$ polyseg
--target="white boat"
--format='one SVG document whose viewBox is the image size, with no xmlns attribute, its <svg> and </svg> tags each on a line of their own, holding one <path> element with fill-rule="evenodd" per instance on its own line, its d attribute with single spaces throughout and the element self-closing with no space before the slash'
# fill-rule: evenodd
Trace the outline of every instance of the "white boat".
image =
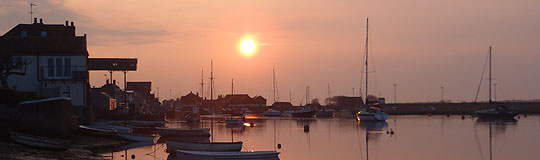
<svg viewBox="0 0 540 160">
<path fill-rule="evenodd" d="M 366 70 L 365 75 L 366 79 L 365 84 L 366 85 L 365 92 L 365 96 L 366 96 L 364 109 L 358 112 L 357 115 L 357 120 L 364 121 L 384 121 L 388 118 L 388 114 L 383 111 L 381 107 L 374 105 L 370 105 L 370 101 L 368 99 L 369 96 L 368 91 L 368 70 L 368 41 L 369 21 L 367 18 L 366 29 L 366 39 L 365 60 L 365 66 Z"/>
<path fill-rule="evenodd" d="M 79 124 L 78 131 L 84 134 L 86 134 L 96 136 L 112 136 L 118 133 L 116 129 L 110 128 L 96 128 L 92 126 L 80 125 Z"/>
<path fill-rule="evenodd" d="M 210 129 L 208 128 L 195 128 L 191 129 L 187 128 L 169 128 L 160 127 L 156 128 L 158 133 L 162 136 L 173 136 L 171 137 L 178 136 L 210 136 Z"/>
<path fill-rule="evenodd" d="M 269 160 L 279 160 L 279 152 L 275 151 L 256 151 L 234 152 L 215 152 L 199 151 L 195 151 L 177 150 L 177 157 L 179 160 L 182 159 L 189 159 L 212 160 L 222 160 L 227 159 L 234 160 L 238 159 Z"/>
<path fill-rule="evenodd" d="M 67 148 L 65 140 L 37 136 L 25 134 L 13 132 L 10 132 L 10 138 L 15 142 L 28 146 L 38 148 L 50 149 L 59 150 L 66 150 Z"/>
<path fill-rule="evenodd" d="M 385 121 L 388 119 L 389 115 L 383 111 L 381 107 L 374 105 L 370 105 L 372 106 L 367 107 L 363 110 L 359 111 L 357 114 L 357 119 L 360 121 Z"/>
<path fill-rule="evenodd" d="M 263 113 L 265 117 L 266 116 L 280 116 L 281 114 L 281 112 L 276 110 L 268 109 L 270 110 L 268 110 Z"/>
<path fill-rule="evenodd" d="M 154 136 L 147 136 L 134 134 L 118 133 L 117 134 L 118 136 L 124 139 L 131 141 L 149 142 L 153 142 L 154 141 L 156 137 Z"/>
<path fill-rule="evenodd" d="M 117 131 L 119 133 L 132 133 L 132 128 L 124 126 L 117 125 L 113 125 L 102 123 L 93 123 L 95 124 L 91 124 L 89 127 L 100 129 L 105 129 L 109 130 L 113 129 Z"/>
<path fill-rule="evenodd" d="M 178 150 L 201 151 L 240 151 L 242 148 L 243 142 L 239 141 L 240 142 L 188 142 L 170 141 L 166 141 L 167 151 L 168 152 L 173 152 L 173 153 Z"/>
</svg>

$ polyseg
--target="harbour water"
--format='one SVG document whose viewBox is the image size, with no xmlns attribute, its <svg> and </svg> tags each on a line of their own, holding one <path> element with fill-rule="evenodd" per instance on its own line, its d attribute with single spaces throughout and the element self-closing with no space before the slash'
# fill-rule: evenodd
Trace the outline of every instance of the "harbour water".
<svg viewBox="0 0 540 160">
<path fill-rule="evenodd" d="M 404 159 L 475 160 L 504 159 L 534 159 L 539 156 L 540 140 L 537 136 L 540 132 L 540 115 L 520 115 L 512 121 L 483 121 L 470 116 L 463 117 L 456 115 L 447 116 L 443 115 L 432 116 L 422 115 L 412 115 L 410 116 L 391 116 L 386 122 L 372 123 L 364 123 L 352 118 L 345 119 L 337 118 L 317 119 L 295 119 L 288 117 L 275 118 L 257 117 L 248 117 L 248 121 L 252 122 L 255 126 L 247 127 L 231 128 L 222 123 L 214 122 L 213 140 L 217 142 L 244 141 L 244 150 L 276 150 L 280 152 L 280 160 L 316 160 L 339 159 L 343 160 L 354 159 L 370 159 L 375 160 Z M 162 142 L 154 145 L 149 145 L 110 153 L 101 154 L 113 159 L 170 159 L 174 158 L 165 152 L 166 147 Z M 190 124 L 183 122 L 172 122 L 167 124 L 168 127 L 210 127 L 210 122 L 204 121 L 202 123 Z M 309 131 L 304 130 L 305 125 L 309 125 Z M 277 144 L 281 144 L 281 149 L 277 149 Z M 394 134 L 389 133 L 394 130 Z"/>
</svg>

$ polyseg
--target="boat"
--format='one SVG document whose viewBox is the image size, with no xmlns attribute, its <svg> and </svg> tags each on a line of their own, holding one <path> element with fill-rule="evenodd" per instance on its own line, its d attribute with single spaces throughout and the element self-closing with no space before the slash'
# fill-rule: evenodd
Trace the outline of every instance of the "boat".
<svg viewBox="0 0 540 160">
<path fill-rule="evenodd" d="M 277 110 L 270 109 L 268 110 L 263 113 L 265 117 L 266 116 L 280 116 L 281 114 L 281 112 Z"/>
<path fill-rule="evenodd" d="M 14 132 L 10 132 L 10 137 L 13 141 L 30 147 L 47 149 L 56 150 L 66 150 L 67 148 L 66 141 L 64 140 L 45 137 L 31 135 Z"/>
<path fill-rule="evenodd" d="M 191 129 L 187 128 L 170 128 L 158 127 L 160 128 L 156 128 L 158 133 L 162 136 L 166 136 L 164 137 L 171 136 L 171 137 L 178 136 L 210 136 L 209 130 L 211 129 L 207 128 L 195 128 Z"/>
<path fill-rule="evenodd" d="M 244 124 L 244 120 L 243 119 L 235 118 L 227 118 L 225 119 L 226 125 L 231 126 L 242 126 Z"/>
<path fill-rule="evenodd" d="M 202 159 L 207 160 L 236 159 L 251 159 L 256 160 L 254 159 L 261 160 L 259 159 L 268 160 L 279 160 L 279 152 L 275 151 L 254 151 L 232 152 L 217 152 L 199 151 L 195 151 L 177 150 L 176 153 L 178 159 Z"/>
<path fill-rule="evenodd" d="M 370 104 L 369 100 L 368 99 L 368 69 L 368 45 L 369 25 L 369 19 L 367 19 L 366 28 L 366 39 L 365 60 L 365 66 L 366 70 L 365 75 L 366 79 L 365 84 L 366 88 L 365 89 L 365 96 L 366 96 L 364 109 L 358 112 L 357 113 L 357 120 L 362 121 L 384 121 L 388 118 L 388 114 L 383 111 L 382 107 L 379 106 L 375 104 L 374 105 Z"/>
<path fill-rule="evenodd" d="M 192 113 L 188 113 L 185 117 L 186 121 L 189 122 L 201 122 L 202 116 L 200 114 Z"/>
<path fill-rule="evenodd" d="M 101 128 L 97 128 L 90 126 L 83 125 L 79 125 L 78 127 L 78 131 L 84 134 L 98 136 L 113 136 L 117 134 L 115 133 L 118 133 L 116 129 L 111 128 L 107 129 Z"/>
<path fill-rule="evenodd" d="M 323 109 L 325 110 L 320 110 L 316 113 L 316 117 L 320 118 L 323 117 L 333 117 L 334 111 L 333 109 Z"/>
<path fill-rule="evenodd" d="M 307 107 L 302 107 L 302 109 L 298 110 L 296 110 L 291 113 L 292 117 L 299 118 L 312 118 L 315 114 L 315 110 L 313 110 Z"/>
<path fill-rule="evenodd" d="M 154 141 L 156 137 L 154 136 L 147 136 L 136 134 L 117 133 L 117 137 L 118 136 L 126 140 L 133 141 L 137 141 L 141 142 L 152 141 L 152 142 Z"/>
<path fill-rule="evenodd" d="M 383 110 L 380 106 L 376 105 L 369 105 L 362 110 L 357 113 L 357 119 L 360 121 L 386 121 L 387 118 L 388 120 L 389 115 L 383 111 Z"/>
<path fill-rule="evenodd" d="M 490 119 L 498 119 L 496 118 L 505 119 L 513 119 L 517 114 L 517 113 L 509 109 L 503 105 L 501 103 L 494 108 L 487 109 L 474 112 L 476 113 L 476 114 L 479 118 Z"/>
<path fill-rule="evenodd" d="M 178 150 L 201 151 L 220 151 L 218 152 L 225 151 L 241 151 L 243 143 L 243 142 L 240 141 L 236 142 L 190 142 L 170 141 L 166 141 L 167 151 L 168 152 L 173 152 L 173 153 Z"/>
<path fill-rule="evenodd" d="M 492 81 L 492 73 L 491 68 L 492 64 L 491 60 L 492 54 L 492 48 L 490 45 L 489 50 L 489 100 L 489 109 L 481 110 L 475 112 L 477 116 L 481 119 L 513 119 L 517 114 L 517 113 L 511 110 L 506 107 L 501 103 L 497 103 L 495 108 L 491 108 L 495 103 L 496 102 L 492 101 L 491 91 L 492 85 L 491 79 Z"/>
<path fill-rule="evenodd" d="M 107 130 L 114 129 L 119 133 L 128 133 L 128 134 L 133 132 L 133 129 L 131 127 L 116 125 L 112 125 L 104 123 L 93 123 L 95 124 L 91 124 L 89 127 L 100 129 L 105 129 Z"/>
</svg>

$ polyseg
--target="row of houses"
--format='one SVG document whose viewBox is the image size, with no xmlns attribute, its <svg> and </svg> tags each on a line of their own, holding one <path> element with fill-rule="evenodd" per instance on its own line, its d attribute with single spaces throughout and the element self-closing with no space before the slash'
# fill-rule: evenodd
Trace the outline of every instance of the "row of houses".
<svg viewBox="0 0 540 160">
<path fill-rule="evenodd" d="M 234 94 L 220 95 L 215 99 L 204 99 L 197 93 L 190 92 L 190 93 L 175 100 L 167 100 L 163 101 L 163 106 L 170 111 L 179 112 L 188 112 L 205 114 L 214 113 L 231 113 L 235 114 L 237 113 L 262 112 L 268 109 L 266 105 L 267 100 L 261 96 L 257 96 L 251 97 L 247 94 Z"/>
</svg>

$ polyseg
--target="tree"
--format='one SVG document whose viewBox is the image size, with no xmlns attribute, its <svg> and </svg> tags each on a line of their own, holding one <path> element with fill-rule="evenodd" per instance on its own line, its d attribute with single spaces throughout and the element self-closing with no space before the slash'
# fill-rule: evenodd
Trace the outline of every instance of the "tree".
<svg viewBox="0 0 540 160">
<path fill-rule="evenodd" d="M 312 104 L 316 104 L 320 105 L 319 99 L 317 98 L 316 98 L 312 100 L 311 103 Z"/>
<path fill-rule="evenodd" d="M 14 75 L 25 75 L 27 66 L 32 62 L 30 61 L 21 57 L 12 56 L 8 55 L 3 55 L 5 56 L 0 56 L 0 79 L 1 87 L 5 88 L 9 88 L 7 80 L 9 76 Z"/>
</svg>

